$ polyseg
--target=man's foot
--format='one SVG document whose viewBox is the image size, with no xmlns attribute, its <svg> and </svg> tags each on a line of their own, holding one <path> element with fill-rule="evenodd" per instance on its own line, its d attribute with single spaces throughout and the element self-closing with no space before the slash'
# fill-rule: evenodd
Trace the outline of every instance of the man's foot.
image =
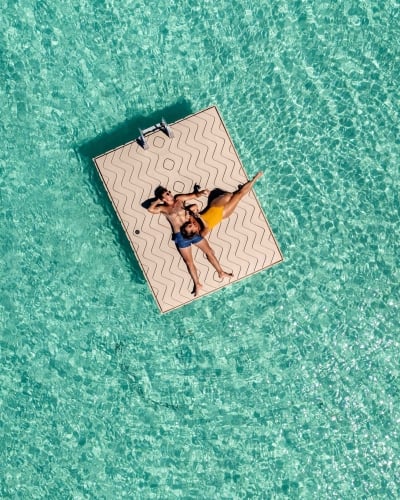
<svg viewBox="0 0 400 500">
<path fill-rule="evenodd" d="M 199 283 L 197 284 L 195 284 L 193 289 L 191 293 L 196 297 L 199 293 L 203 286 Z"/>
<path fill-rule="evenodd" d="M 223 271 L 219 273 L 218 274 L 219 278 L 229 278 L 233 277 L 233 273 L 228 273 L 224 271 Z"/>
</svg>

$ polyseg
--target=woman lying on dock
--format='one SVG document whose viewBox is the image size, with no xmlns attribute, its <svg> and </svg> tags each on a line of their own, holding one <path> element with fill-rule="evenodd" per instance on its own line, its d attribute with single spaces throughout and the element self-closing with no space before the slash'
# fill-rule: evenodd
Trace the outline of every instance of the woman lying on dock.
<svg viewBox="0 0 400 500">
<path fill-rule="evenodd" d="M 236 208 L 241 199 L 251 191 L 255 182 L 264 174 L 260 171 L 254 176 L 252 180 L 247 182 L 236 191 L 232 193 L 224 193 L 213 199 L 203 212 L 198 214 L 193 214 L 181 227 L 180 231 L 183 237 L 189 239 L 196 235 L 204 236 L 224 219 L 228 218 Z"/>
</svg>

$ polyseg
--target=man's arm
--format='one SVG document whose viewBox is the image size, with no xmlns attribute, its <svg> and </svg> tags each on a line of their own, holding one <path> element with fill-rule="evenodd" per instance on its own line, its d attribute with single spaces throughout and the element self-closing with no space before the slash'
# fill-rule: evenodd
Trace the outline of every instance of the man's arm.
<svg viewBox="0 0 400 500">
<path fill-rule="evenodd" d="M 150 213 L 154 214 L 158 214 L 163 213 L 163 210 L 164 204 L 157 198 L 152 201 L 147 209 Z"/>
<path fill-rule="evenodd" d="M 182 201 L 180 202 L 185 202 L 190 200 L 199 198 L 202 196 L 209 196 L 211 190 L 207 189 L 203 189 L 205 190 L 196 191 L 191 193 L 183 194 L 176 195 L 175 199 Z"/>
</svg>

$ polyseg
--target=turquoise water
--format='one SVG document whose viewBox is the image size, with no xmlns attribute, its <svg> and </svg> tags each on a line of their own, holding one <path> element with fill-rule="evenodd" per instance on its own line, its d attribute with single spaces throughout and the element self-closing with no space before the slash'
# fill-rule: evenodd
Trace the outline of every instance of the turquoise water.
<svg viewBox="0 0 400 500">
<path fill-rule="evenodd" d="M 335 2 L 282 0 L 200 2 L 155 0 L 143 1 L 16 1 L 4 3 L 2 14 L 0 74 L 1 130 L 0 140 L 1 244 L 0 494 L 1 498 L 98 499 L 130 498 L 143 499 L 396 498 L 400 497 L 399 234 L 399 153 L 400 2 L 396 0 Z M 171 122 L 213 104 L 218 106 L 250 177 L 261 168 L 266 173 L 255 189 L 286 259 L 282 264 L 167 315 L 161 316 L 91 163 L 91 157 L 137 136 L 137 128 L 165 117 Z"/>
</svg>

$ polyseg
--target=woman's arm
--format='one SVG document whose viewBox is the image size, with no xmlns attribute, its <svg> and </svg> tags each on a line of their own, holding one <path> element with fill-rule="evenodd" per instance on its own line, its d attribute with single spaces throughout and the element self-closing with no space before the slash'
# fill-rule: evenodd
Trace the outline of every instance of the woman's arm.
<svg viewBox="0 0 400 500">
<path fill-rule="evenodd" d="M 186 205 L 185 204 L 185 209 L 187 212 L 188 216 L 194 215 L 192 216 L 197 217 L 199 213 L 199 207 L 197 204 L 193 203 L 194 204 Z"/>
<path fill-rule="evenodd" d="M 198 222 L 200 228 L 199 232 L 200 236 L 204 237 L 208 234 L 210 230 L 207 224 L 201 216 L 199 213 L 196 218 Z"/>
</svg>

